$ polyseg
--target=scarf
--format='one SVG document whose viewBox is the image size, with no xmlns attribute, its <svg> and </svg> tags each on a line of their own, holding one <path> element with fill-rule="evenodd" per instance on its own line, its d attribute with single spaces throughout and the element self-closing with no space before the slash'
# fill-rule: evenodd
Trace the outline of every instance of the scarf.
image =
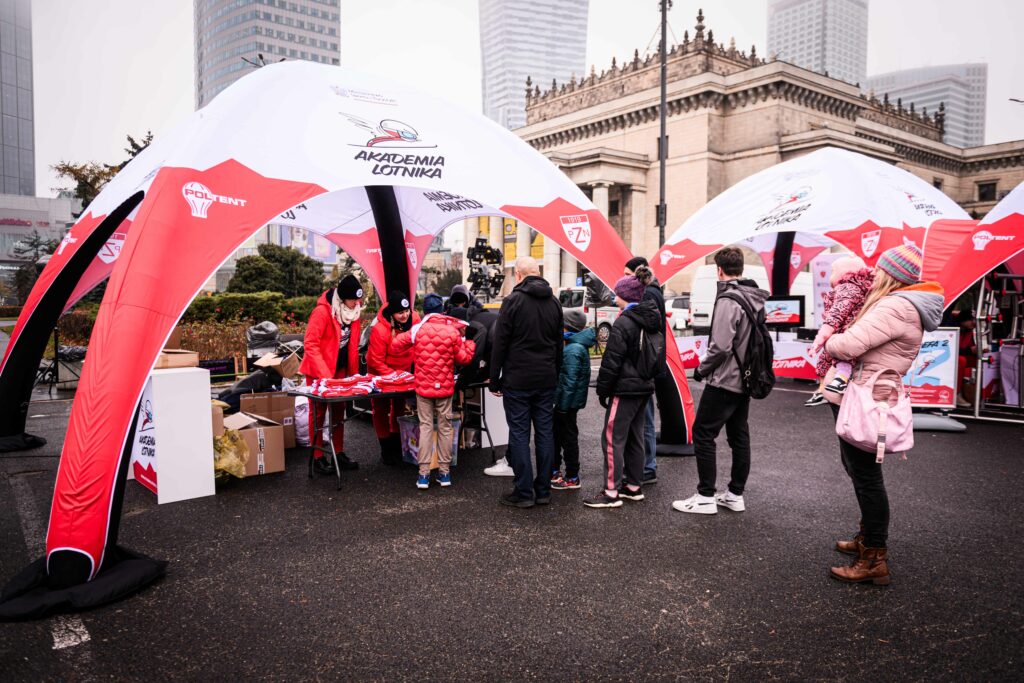
<svg viewBox="0 0 1024 683">
<path fill-rule="evenodd" d="M 349 326 L 360 318 L 362 307 L 361 303 L 354 308 L 347 308 L 335 289 L 331 303 L 334 316 L 342 326 Z"/>
</svg>

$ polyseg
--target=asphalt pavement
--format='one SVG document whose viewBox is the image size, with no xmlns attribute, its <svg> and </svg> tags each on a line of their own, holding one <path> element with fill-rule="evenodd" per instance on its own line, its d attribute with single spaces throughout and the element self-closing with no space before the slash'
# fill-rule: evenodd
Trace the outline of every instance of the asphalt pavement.
<svg viewBox="0 0 1024 683">
<path fill-rule="evenodd" d="M 1024 653 L 1024 568 L 1020 547 L 1024 501 L 1024 427 L 972 423 L 965 434 L 921 434 L 909 458 L 888 457 L 885 467 L 893 514 L 890 542 L 893 583 L 889 588 L 840 584 L 828 578 L 827 568 L 844 561 L 831 544 L 855 531 L 858 515 L 851 487 L 842 471 L 829 410 L 802 407 L 806 394 L 787 384 L 752 408 L 753 465 L 746 495 L 747 512 L 703 517 L 673 512 L 670 502 L 695 492 L 696 476 L 693 458 L 664 459 L 645 501 L 614 510 L 587 510 L 580 501 L 599 481 L 598 436 L 602 417 L 593 395 L 581 422 L 584 491 L 555 493 L 552 505 L 526 510 L 504 508 L 496 501 L 510 480 L 484 477 L 487 451 L 462 454 L 450 489 L 415 490 L 413 472 L 380 466 L 371 425 L 350 422 L 347 452 L 362 464 L 336 492 L 332 478 L 307 479 L 303 450 L 290 452 L 285 473 L 238 481 L 208 498 L 160 506 L 147 491 L 130 483 L 121 530 L 122 545 L 171 562 L 167 578 L 128 600 L 69 618 L 0 625 L 0 670 L 3 680 L 709 680 L 1020 680 Z M 70 402 L 33 403 L 28 428 L 52 440 L 39 452 L 0 456 L 0 583 L 6 580 L 38 554 Z M 720 489 L 728 479 L 728 446 L 720 442 Z"/>
</svg>

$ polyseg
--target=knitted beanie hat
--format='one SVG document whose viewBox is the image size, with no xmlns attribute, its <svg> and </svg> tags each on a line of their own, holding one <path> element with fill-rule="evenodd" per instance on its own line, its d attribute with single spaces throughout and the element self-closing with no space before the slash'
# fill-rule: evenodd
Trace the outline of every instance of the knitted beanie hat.
<svg viewBox="0 0 1024 683">
<path fill-rule="evenodd" d="M 337 292 L 340 298 L 344 300 L 355 299 L 362 299 L 364 294 L 361 284 L 357 278 L 350 274 L 342 278 L 337 287 Z"/>
<path fill-rule="evenodd" d="M 645 290 L 645 287 L 641 281 L 634 276 L 624 276 L 617 281 L 614 288 L 615 294 L 624 300 L 629 303 L 635 303 L 641 301 Z"/>
<path fill-rule="evenodd" d="M 439 313 L 443 313 L 443 299 L 435 293 L 429 293 L 424 297 L 423 306 L 424 314 Z"/>
<path fill-rule="evenodd" d="M 908 245 L 902 245 L 888 249 L 882 253 L 877 262 L 877 267 L 885 272 L 900 282 L 908 285 L 917 283 L 920 278 L 923 259 L 923 254 L 916 246 Z"/>
</svg>

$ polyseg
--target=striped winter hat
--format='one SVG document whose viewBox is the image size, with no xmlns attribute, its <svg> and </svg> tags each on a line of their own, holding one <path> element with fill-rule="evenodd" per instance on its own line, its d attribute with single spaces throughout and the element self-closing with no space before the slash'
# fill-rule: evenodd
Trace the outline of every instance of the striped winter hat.
<svg viewBox="0 0 1024 683">
<path fill-rule="evenodd" d="M 891 248 L 882 253 L 877 262 L 877 267 L 904 284 L 914 284 L 919 281 L 923 262 L 923 253 L 915 246 L 907 244 Z"/>
</svg>

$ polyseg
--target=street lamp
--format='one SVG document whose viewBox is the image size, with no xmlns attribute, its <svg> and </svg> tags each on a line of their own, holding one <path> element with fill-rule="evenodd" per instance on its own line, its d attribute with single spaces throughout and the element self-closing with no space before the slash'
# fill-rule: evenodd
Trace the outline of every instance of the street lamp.
<svg viewBox="0 0 1024 683">
<path fill-rule="evenodd" d="M 659 148 L 659 203 L 657 209 L 657 219 L 659 239 L 658 245 L 664 244 L 667 218 L 666 193 L 666 173 L 667 139 L 666 132 L 667 92 L 667 13 L 672 5 L 672 0 L 659 0 L 661 19 L 661 39 L 659 48 L 660 62 L 660 125 Z"/>
</svg>

